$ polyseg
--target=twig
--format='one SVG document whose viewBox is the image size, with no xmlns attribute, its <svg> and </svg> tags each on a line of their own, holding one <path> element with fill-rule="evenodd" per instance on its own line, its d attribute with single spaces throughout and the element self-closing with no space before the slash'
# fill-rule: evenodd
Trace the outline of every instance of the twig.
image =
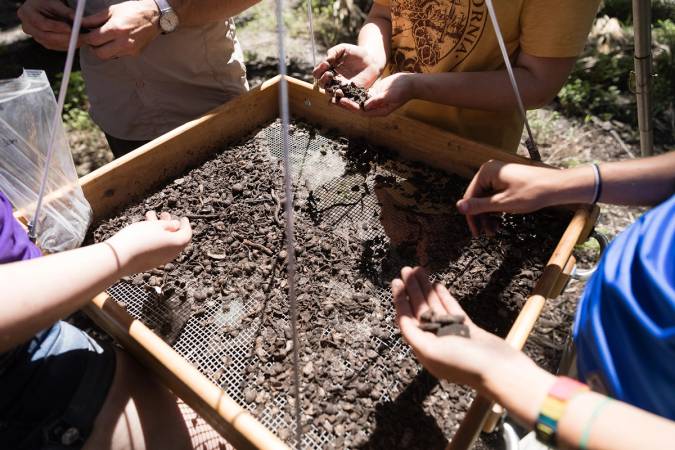
<svg viewBox="0 0 675 450">
<path fill-rule="evenodd" d="M 278 216 L 279 213 L 281 208 L 281 202 L 279 198 L 273 189 L 271 189 L 271 194 L 272 198 L 275 202 L 275 208 L 273 214 L 273 219 L 277 226 L 281 227 L 281 223 Z"/>
<path fill-rule="evenodd" d="M 618 133 L 617 134 L 616 130 L 613 129 L 609 131 L 610 135 L 615 139 L 623 150 L 633 159 L 637 158 L 636 157 L 625 143 Z"/>
<path fill-rule="evenodd" d="M 241 241 L 243 244 L 261 251 L 269 256 L 275 255 L 274 254 L 274 252 L 265 246 L 261 244 L 250 241 L 246 239 L 245 239 Z"/>
</svg>

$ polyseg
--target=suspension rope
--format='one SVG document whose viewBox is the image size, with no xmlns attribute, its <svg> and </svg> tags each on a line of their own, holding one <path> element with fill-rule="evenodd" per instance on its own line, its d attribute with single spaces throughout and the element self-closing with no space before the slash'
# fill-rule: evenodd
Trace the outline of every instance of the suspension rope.
<svg viewBox="0 0 675 450">
<path fill-rule="evenodd" d="M 61 82 L 57 106 L 52 119 L 48 144 L 48 149 L 39 189 L 36 207 L 33 217 L 28 225 L 28 235 L 32 242 L 36 242 L 38 234 L 38 223 L 48 178 L 49 171 L 55 145 L 55 137 L 61 117 L 73 64 L 82 19 L 86 0 L 78 0 L 68 48 L 66 61 Z"/>
<path fill-rule="evenodd" d="M 293 393 L 295 402 L 294 407 L 296 449 L 302 448 L 302 431 L 300 401 L 299 351 L 298 342 L 296 283 L 296 261 L 294 231 L 294 218 L 292 176 L 290 168 L 289 135 L 289 105 L 285 45 L 284 41 L 285 31 L 283 20 L 283 13 L 282 0 L 276 0 L 276 12 L 280 78 L 279 91 L 279 109 L 281 114 L 285 200 L 284 206 L 285 214 L 285 236 L 287 256 L 287 277 L 289 308 L 293 345 L 292 351 L 293 369 Z"/>
<path fill-rule="evenodd" d="M 535 141 L 528 121 L 521 94 L 516 81 L 512 66 L 498 21 L 492 0 L 486 0 L 486 4 L 496 35 L 498 42 L 507 71 L 517 102 L 519 110 L 523 118 L 528 135 L 526 146 L 532 160 L 541 161 L 541 156 L 538 150 L 538 147 Z"/>
<path fill-rule="evenodd" d="M 316 48 L 314 30 L 313 23 L 313 19 L 312 0 L 307 0 L 307 9 L 309 30 L 311 43 L 312 59 L 312 68 L 316 67 L 317 63 Z"/>
</svg>

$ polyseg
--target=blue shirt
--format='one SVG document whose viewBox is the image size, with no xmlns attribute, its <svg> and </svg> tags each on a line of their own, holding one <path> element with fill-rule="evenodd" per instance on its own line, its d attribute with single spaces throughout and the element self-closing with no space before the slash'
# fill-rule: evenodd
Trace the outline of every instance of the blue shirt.
<svg viewBox="0 0 675 450">
<path fill-rule="evenodd" d="M 603 391 L 615 398 L 675 421 L 675 195 L 668 200 L 644 215 L 615 239 L 606 251 L 595 274 L 587 285 L 578 308 L 574 332 L 580 378 L 599 390 Z"/>
</svg>

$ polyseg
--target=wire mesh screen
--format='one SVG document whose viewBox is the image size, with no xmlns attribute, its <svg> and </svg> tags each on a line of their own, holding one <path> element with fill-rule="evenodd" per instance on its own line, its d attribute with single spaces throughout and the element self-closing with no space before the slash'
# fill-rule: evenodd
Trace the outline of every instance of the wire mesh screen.
<svg viewBox="0 0 675 450">
<path fill-rule="evenodd" d="M 470 314 L 487 312 L 488 321 L 480 324 L 503 334 L 505 329 L 494 329 L 493 317 L 501 316 L 503 323 L 510 323 L 523 300 L 522 296 L 507 308 L 499 302 L 508 290 L 525 283 L 528 291 L 537 273 L 524 274 L 521 265 L 505 268 L 516 249 L 523 252 L 532 242 L 513 234 L 514 224 L 505 226 L 506 239 L 521 240 L 514 248 L 494 246 L 481 239 L 470 239 L 466 226 L 451 206 L 464 188 L 442 174 L 425 172 L 415 165 L 396 161 L 366 143 L 326 137 L 310 127 L 293 126 L 290 138 L 292 171 L 296 186 L 303 186 L 302 212 L 315 225 L 350 242 L 358 241 L 362 252 L 356 270 L 376 294 L 366 300 L 372 303 L 374 315 L 355 318 L 336 307 L 330 327 L 321 331 L 328 343 L 337 332 L 359 344 L 340 347 L 342 357 L 330 361 L 330 369 L 352 384 L 376 378 L 379 387 L 367 394 L 373 410 L 379 410 L 407 393 L 409 386 L 402 376 L 406 361 L 411 361 L 410 349 L 401 339 L 394 321 L 394 310 L 388 285 L 403 264 L 422 264 L 430 268 L 434 278 L 451 286 L 475 285 L 455 294 L 474 297 L 479 290 L 485 299 L 465 306 Z M 271 359 L 261 367 L 252 362 L 252 353 L 266 351 L 259 348 L 257 331 L 262 322 L 260 304 L 236 293 L 230 298 L 227 309 L 215 301 L 201 302 L 199 312 L 187 311 L 185 324 L 172 342 L 173 348 L 290 445 L 296 446 L 290 432 L 294 427 L 288 395 L 280 394 L 268 398 L 250 390 L 251 380 L 279 369 Z M 132 314 L 154 330 L 161 330 L 166 316 L 172 313 L 172 302 L 155 287 L 149 286 L 146 279 L 117 283 L 108 292 Z M 320 415 L 304 424 L 302 448 L 361 447 L 369 442 L 364 423 L 352 412 L 349 416 L 354 426 L 344 426 L 333 421 L 333 416 Z M 275 122 L 260 131 L 252 141 L 268 149 L 272 161 L 278 160 L 282 153 L 279 122 Z M 472 394 L 466 389 L 451 387 L 424 379 L 431 389 L 440 386 L 439 402 L 468 404 Z M 355 297 L 359 295 L 338 273 L 323 285 L 326 292 L 348 292 Z M 453 434 L 462 415 L 455 409 L 445 409 L 451 429 L 443 432 Z M 487 281 L 473 281 L 477 266 L 487 267 Z M 507 286 L 494 281 L 495 274 L 516 280 Z M 280 330 L 288 327 L 288 314 L 279 319 Z M 540 242 L 543 256 L 553 242 Z M 418 189 L 418 185 L 434 185 L 428 193 Z M 457 253 L 460 247 L 474 249 L 470 254 Z M 341 403 L 338 392 L 331 397 L 336 404 Z M 251 321 L 246 326 L 238 327 L 248 317 Z"/>
</svg>

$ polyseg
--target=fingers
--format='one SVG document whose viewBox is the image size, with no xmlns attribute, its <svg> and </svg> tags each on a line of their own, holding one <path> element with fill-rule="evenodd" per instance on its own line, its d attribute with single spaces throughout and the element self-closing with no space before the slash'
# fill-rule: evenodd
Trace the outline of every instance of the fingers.
<svg viewBox="0 0 675 450">
<path fill-rule="evenodd" d="M 29 20 L 22 22 L 22 28 L 25 33 L 33 37 L 35 41 L 36 41 L 46 48 L 53 50 L 67 50 L 70 38 L 70 30 L 69 26 L 67 33 L 58 33 L 42 30 L 38 28 L 31 22 Z"/>
<path fill-rule="evenodd" d="M 98 48 L 103 46 L 109 43 L 114 42 L 117 37 L 116 33 L 104 26 L 100 27 L 93 29 L 83 37 L 83 42 L 88 45 Z"/>
<path fill-rule="evenodd" d="M 59 33 L 63 34 L 70 35 L 71 31 L 71 26 L 67 23 L 63 21 L 49 19 L 43 15 L 37 13 L 31 16 L 31 21 L 34 26 L 39 29 L 46 32 Z"/>
<path fill-rule="evenodd" d="M 480 223 L 479 219 L 475 216 L 471 215 L 467 215 L 465 216 L 467 224 L 473 237 L 479 237 L 481 232 L 480 229 Z"/>
<path fill-rule="evenodd" d="M 427 272 L 421 267 L 417 267 L 412 271 L 417 282 L 420 287 L 428 305 L 432 310 L 438 313 L 443 313 L 445 309 L 438 296 L 432 287 Z"/>
<path fill-rule="evenodd" d="M 92 29 L 101 27 L 103 25 L 109 20 L 111 16 L 111 12 L 109 8 L 106 8 L 96 13 L 82 18 L 82 25 L 83 27 Z"/>
<path fill-rule="evenodd" d="M 314 68 L 312 73 L 314 78 L 318 80 L 321 80 L 323 76 L 330 68 L 330 63 L 325 60 L 321 62 Z"/>
<path fill-rule="evenodd" d="M 180 228 L 176 232 L 176 236 L 179 238 L 181 245 L 185 245 L 191 240 L 192 236 L 192 230 L 191 225 L 187 217 L 182 217 L 180 220 Z"/>
<path fill-rule="evenodd" d="M 51 0 L 46 6 L 48 11 L 57 16 L 73 21 L 75 17 L 75 12 L 72 8 L 68 7 L 65 3 L 59 0 Z"/>
<path fill-rule="evenodd" d="M 499 203 L 500 195 L 496 194 L 486 197 L 478 197 L 461 199 L 457 203 L 457 207 L 460 213 L 468 215 L 476 215 L 493 212 L 500 212 L 500 201 Z"/>
<path fill-rule="evenodd" d="M 413 269 L 409 267 L 404 267 L 401 271 L 401 276 L 405 284 L 405 288 L 408 295 L 414 316 L 418 319 L 426 310 L 430 309 L 422 289 L 418 282 Z"/>
<path fill-rule="evenodd" d="M 325 61 L 329 66 L 338 67 L 343 61 L 347 54 L 347 45 L 343 44 L 338 45 L 331 48 L 327 51 L 327 57 Z"/>
<path fill-rule="evenodd" d="M 171 214 L 167 212 L 162 212 L 159 217 L 161 221 L 162 220 L 172 220 Z"/>
<path fill-rule="evenodd" d="M 158 219 L 156 212 L 153 210 L 149 211 L 148 210 L 145 214 L 146 220 L 151 221 L 157 221 Z"/>
<path fill-rule="evenodd" d="M 326 87 L 330 85 L 335 77 L 335 74 L 331 71 L 327 70 L 323 72 L 322 73 L 318 78 L 319 86 L 325 89 Z"/>
<path fill-rule="evenodd" d="M 127 56 L 133 54 L 129 50 L 127 43 L 127 41 L 119 40 L 114 40 L 103 45 L 96 47 L 92 45 L 92 50 L 97 58 L 104 61 L 114 59 L 123 56 Z"/>
<path fill-rule="evenodd" d="M 428 343 L 429 336 L 418 327 L 418 323 L 410 304 L 406 286 L 403 281 L 399 279 L 392 280 L 392 290 L 394 302 L 396 310 L 396 320 L 402 334 L 408 343 L 415 349 L 424 348 Z"/>
<path fill-rule="evenodd" d="M 346 52 L 344 44 L 341 44 L 331 48 L 327 51 L 327 55 L 326 59 L 321 62 L 314 68 L 313 73 L 314 78 L 319 80 L 322 87 L 325 87 L 324 74 L 328 72 L 331 67 L 335 67 L 340 64 Z"/>
<path fill-rule="evenodd" d="M 344 97 L 343 97 L 338 100 L 338 105 L 352 112 L 360 112 L 361 110 L 360 105 L 351 100 Z"/>
<path fill-rule="evenodd" d="M 390 103 L 384 94 L 377 94 L 367 100 L 364 104 L 364 110 L 367 116 L 385 116 L 391 113 L 395 108 Z"/>
<path fill-rule="evenodd" d="M 438 298 L 444 309 L 448 314 L 459 315 L 466 315 L 465 313 L 459 304 L 449 292 L 445 286 L 440 283 L 434 283 L 432 288 L 435 294 Z"/>
</svg>

